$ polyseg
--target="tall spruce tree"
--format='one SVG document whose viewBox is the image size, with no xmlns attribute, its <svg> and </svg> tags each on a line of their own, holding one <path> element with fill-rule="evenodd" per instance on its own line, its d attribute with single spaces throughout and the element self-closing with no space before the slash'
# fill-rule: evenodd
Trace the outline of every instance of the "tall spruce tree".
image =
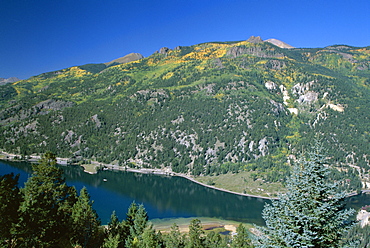
<svg viewBox="0 0 370 248">
<path fill-rule="evenodd" d="M 138 205 L 134 202 L 129 207 L 125 224 L 128 230 L 128 236 L 126 240 L 125 241 L 125 246 L 129 248 L 130 247 L 138 247 L 139 244 L 142 240 L 144 231 L 148 226 L 148 216 L 146 211 L 143 205 L 142 204 Z"/>
<path fill-rule="evenodd" d="M 252 247 L 250 238 L 249 237 L 247 230 L 242 223 L 237 227 L 236 232 L 237 234 L 234 236 L 230 247 L 235 248 L 247 248 Z"/>
<path fill-rule="evenodd" d="M 255 236 L 256 247 L 341 247 L 341 239 L 346 230 L 352 227 L 352 223 L 348 220 L 355 211 L 346 209 L 344 201 L 345 193 L 336 193 L 336 184 L 331 182 L 325 154 L 321 145 L 316 143 L 312 150 L 301 157 L 295 162 L 292 173 L 287 183 L 287 193 L 280 196 L 278 200 L 274 200 L 271 204 L 267 204 L 263 211 L 263 217 L 266 222 L 266 227 L 257 227 L 261 234 Z"/>
<path fill-rule="evenodd" d="M 62 170 L 54 166 L 56 162 L 55 154 L 50 153 L 46 153 L 39 162 L 39 164 L 33 165 L 33 173 L 26 183 L 24 188 L 21 191 L 23 196 L 23 200 L 20 205 L 19 210 L 19 216 L 20 220 L 17 226 L 18 245 L 22 247 L 65 247 L 65 242 L 69 240 L 69 236 L 71 233 L 70 222 L 71 210 L 73 205 L 76 200 L 76 192 L 74 187 L 67 186 L 64 179 Z"/>
<path fill-rule="evenodd" d="M 198 219 L 193 219 L 190 223 L 188 237 L 189 235 L 188 241 L 185 246 L 187 248 L 198 248 L 205 247 L 205 241 L 204 232 L 202 228 L 201 221 Z"/>
<path fill-rule="evenodd" d="M 87 190 L 84 186 L 80 192 L 77 202 L 73 205 L 72 209 L 72 213 L 71 217 L 72 217 L 73 238 L 73 242 L 78 244 L 83 247 L 98 247 L 97 245 L 99 238 L 99 231 L 100 221 L 96 212 L 92 206 L 93 202 L 90 200 L 90 196 L 87 191 Z"/>
<path fill-rule="evenodd" d="M 18 211 L 21 200 L 21 197 L 18 185 L 19 174 L 15 176 L 11 173 L 0 177 L 0 244 L 2 247 L 10 244 L 13 238 L 13 234 L 12 230 L 18 221 Z"/>
</svg>

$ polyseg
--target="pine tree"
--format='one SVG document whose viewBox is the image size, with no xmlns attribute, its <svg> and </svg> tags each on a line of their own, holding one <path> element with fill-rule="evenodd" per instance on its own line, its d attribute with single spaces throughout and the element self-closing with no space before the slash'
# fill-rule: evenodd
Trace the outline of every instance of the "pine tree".
<svg viewBox="0 0 370 248">
<path fill-rule="evenodd" d="M 204 243 L 206 248 L 226 248 L 228 247 L 225 238 L 222 238 L 220 234 L 213 231 L 211 231 L 206 235 Z"/>
<path fill-rule="evenodd" d="M 185 246 L 184 236 L 180 233 L 178 225 L 174 224 L 173 224 L 171 228 L 171 230 L 169 234 L 165 236 L 165 243 L 166 247 L 173 248 L 181 248 Z"/>
<path fill-rule="evenodd" d="M 27 247 L 50 247 L 63 247 L 62 243 L 68 238 L 71 232 L 70 223 L 71 208 L 76 200 L 76 193 L 74 187 L 66 186 L 62 170 L 54 166 L 56 162 L 55 154 L 47 153 L 41 159 L 39 164 L 33 165 L 33 173 L 26 183 L 24 188 L 21 191 L 23 196 L 23 200 L 20 205 L 19 211 L 20 221 L 17 226 L 18 242 Z"/>
<path fill-rule="evenodd" d="M 83 247 L 94 247 L 94 244 L 96 244 L 99 237 L 99 231 L 100 221 L 96 212 L 92 206 L 93 202 L 90 201 L 90 197 L 85 187 L 83 187 L 80 192 L 77 202 L 73 205 L 72 210 L 72 221 L 73 235 L 72 242 L 80 245 Z"/>
<path fill-rule="evenodd" d="M 20 190 L 19 192 L 18 184 L 19 174 L 15 176 L 11 173 L 0 177 L 0 244 L 3 244 L 5 246 L 6 243 L 10 243 L 13 237 L 12 230 L 15 225 L 18 221 L 18 211 L 21 199 Z"/>
<path fill-rule="evenodd" d="M 125 240 L 127 239 L 129 232 L 129 227 L 124 220 L 120 222 L 117 216 L 115 211 L 114 210 L 110 218 L 110 221 L 106 230 L 106 238 L 105 242 L 110 244 L 114 244 L 116 248 L 124 248 L 125 246 Z"/>
<path fill-rule="evenodd" d="M 236 232 L 237 233 L 233 238 L 231 245 L 232 248 L 245 248 L 252 247 L 251 245 L 251 241 L 248 234 L 247 230 L 242 223 L 237 227 Z"/>
<path fill-rule="evenodd" d="M 316 144 L 311 152 L 308 152 L 305 157 L 299 158 L 294 165 L 293 171 L 287 183 L 287 193 L 280 196 L 278 200 L 273 201 L 272 205 L 267 204 L 263 211 L 263 217 L 266 222 L 266 227 L 256 227 L 262 234 L 255 236 L 256 247 L 340 247 L 340 240 L 345 231 L 352 227 L 352 223 L 348 219 L 355 211 L 345 209 L 345 202 L 344 204 L 345 193 L 336 193 L 336 185 L 330 181 L 326 158 L 320 145 Z"/>
<path fill-rule="evenodd" d="M 198 219 L 193 219 L 190 224 L 189 229 L 189 239 L 185 247 L 188 248 L 196 248 L 205 247 L 204 240 L 204 231 L 202 230 L 201 221 Z"/>
<path fill-rule="evenodd" d="M 137 246 L 139 248 L 150 248 L 163 247 L 163 240 L 161 240 L 161 236 L 156 233 L 152 226 L 153 225 L 150 225 L 143 231 L 142 238 L 139 242 Z"/>
<path fill-rule="evenodd" d="M 144 231 L 148 225 L 148 218 L 147 213 L 143 205 L 137 205 L 134 201 L 130 206 L 128 210 L 127 216 L 125 224 L 128 230 L 129 234 L 125 242 L 126 247 L 138 247 L 139 243 L 141 242 Z"/>
</svg>

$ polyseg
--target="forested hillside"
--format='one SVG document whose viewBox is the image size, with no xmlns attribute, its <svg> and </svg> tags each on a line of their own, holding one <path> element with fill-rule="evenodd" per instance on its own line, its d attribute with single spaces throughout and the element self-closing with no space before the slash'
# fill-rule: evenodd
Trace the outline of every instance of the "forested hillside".
<svg viewBox="0 0 370 248">
<path fill-rule="evenodd" d="M 370 87 L 370 47 L 353 47 L 345 45 L 338 45 L 321 48 L 281 48 L 252 36 L 248 41 L 232 42 L 211 42 L 186 47 L 164 48 L 146 58 L 122 64 L 89 64 L 46 73 L 24 80 L 0 86 L 0 145 L 2 150 L 25 156 L 50 150 L 59 156 L 74 159 L 89 159 L 131 167 L 170 168 L 176 172 L 188 173 L 196 176 L 249 170 L 254 172 L 254 178 L 272 182 L 280 181 L 289 174 L 290 163 L 298 152 L 307 149 L 315 137 L 321 139 L 331 156 L 334 177 L 343 179 L 343 189 L 360 189 L 369 179 L 370 135 L 369 131 Z"/>
</svg>

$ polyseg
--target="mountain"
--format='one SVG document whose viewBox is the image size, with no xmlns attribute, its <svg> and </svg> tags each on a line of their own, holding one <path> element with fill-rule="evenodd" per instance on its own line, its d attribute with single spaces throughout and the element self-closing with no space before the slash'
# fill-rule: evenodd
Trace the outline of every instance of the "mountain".
<svg viewBox="0 0 370 248">
<path fill-rule="evenodd" d="M 113 64 L 115 64 L 113 65 L 126 63 L 142 59 L 144 56 L 139 53 L 131 53 L 129 54 L 119 58 L 106 63 L 104 64 L 108 66 Z"/>
<path fill-rule="evenodd" d="M 282 41 L 275 39 L 271 38 L 273 39 L 268 39 L 264 41 L 267 42 L 268 42 L 272 44 L 281 48 L 287 48 L 289 49 L 294 48 L 294 47 Z"/>
<path fill-rule="evenodd" d="M 340 181 L 343 188 L 357 190 L 369 182 L 370 135 L 369 131 L 370 87 L 370 47 L 355 47 L 344 45 L 337 45 L 321 48 L 282 48 L 270 42 L 263 42 L 260 37 L 252 37 L 246 41 L 226 42 L 211 42 L 171 49 L 165 47 L 150 56 L 122 64 L 96 64 L 83 65 L 46 73 L 0 87 L 0 147 L 5 151 L 25 155 L 51 151 L 62 157 L 68 157 L 76 161 L 86 159 L 134 167 L 161 168 L 194 175 L 217 175 L 230 172 L 248 172 L 253 180 L 261 179 L 265 182 L 281 182 L 289 174 L 290 164 L 298 154 L 310 147 L 315 138 L 321 139 L 330 156 L 334 177 Z"/>
<path fill-rule="evenodd" d="M 16 82 L 21 80 L 20 79 L 16 77 L 11 77 L 9 78 L 0 78 L 0 85 L 4 85 L 4 84 Z"/>
</svg>

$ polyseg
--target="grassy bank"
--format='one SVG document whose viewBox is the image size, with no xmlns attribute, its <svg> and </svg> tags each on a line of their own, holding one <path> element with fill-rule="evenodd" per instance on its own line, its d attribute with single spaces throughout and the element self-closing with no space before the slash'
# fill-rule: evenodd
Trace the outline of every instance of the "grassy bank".
<svg viewBox="0 0 370 248">
<path fill-rule="evenodd" d="M 261 180 L 255 180 L 251 179 L 250 174 L 251 172 L 244 171 L 236 174 L 229 173 L 216 176 L 204 176 L 196 177 L 195 180 L 205 184 L 219 188 L 226 189 L 234 192 L 255 195 L 269 197 L 276 197 L 279 193 L 283 192 L 284 188 L 281 183 L 268 183 Z"/>
</svg>

